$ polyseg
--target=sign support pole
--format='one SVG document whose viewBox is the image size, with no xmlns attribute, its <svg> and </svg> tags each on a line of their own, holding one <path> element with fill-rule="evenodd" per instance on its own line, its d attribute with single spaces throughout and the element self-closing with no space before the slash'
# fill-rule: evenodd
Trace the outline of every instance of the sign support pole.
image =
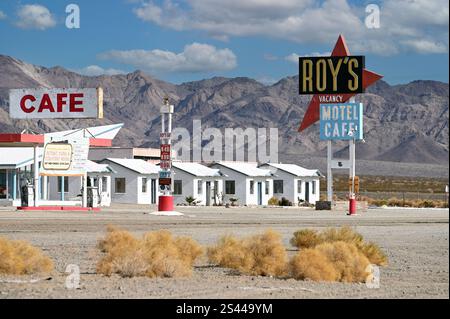
<svg viewBox="0 0 450 319">
<path fill-rule="evenodd" d="M 331 202 L 332 204 L 333 198 L 333 180 L 332 169 L 332 165 L 331 165 L 333 157 L 332 146 L 332 141 L 328 139 L 327 144 L 327 201 Z"/>
<path fill-rule="evenodd" d="M 82 207 L 86 208 L 87 206 L 87 174 L 86 171 L 82 177 L 83 184 L 82 201 Z"/>
<path fill-rule="evenodd" d="M 353 138 L 349 140 L 349 150 L 350 164 L 349 175 L 351 182 L 351 186 L 349 194 L 349 210 L 348 215 L 356 215 L 356 201 L 355 190 L 356 156 L 356 144 L 355 135 L 354 137 L 355 132 L 353 132 Z M 351 103 L 355 103 L 355 99 L 353 96 L 350 100 Z"/>
<path fill-rule="evenodd" d="M 33 197 L 34 203 L 33 207 L 38 207 L 39 205 L 38 201 L 39 199 L 39 173 L 38 154 L 38 147 L 36 144 L 33 148 L 34 163 L 33 167 L 34 183 L 33 182 L 34 188 L 34 199 Z"/>
</svg>

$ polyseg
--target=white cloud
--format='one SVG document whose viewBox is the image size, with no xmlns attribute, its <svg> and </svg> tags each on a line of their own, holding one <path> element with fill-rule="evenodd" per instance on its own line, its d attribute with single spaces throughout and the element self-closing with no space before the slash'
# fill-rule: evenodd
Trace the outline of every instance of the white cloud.
<svg viewBox="0 0 450 319">
<path fill-rule="evenodd" d="M 74 69 L 73 71 L 80 74 L 88 76 L 112 75 L 123 74 L 127 73 L 125 72 L 117 69 L 111 68 L 105 69 L 97 65 L 91 65 L 80 69 Z"/>
<path fill-rule="evenodd" d="M 347 0 L 224 0 L 166 0 L 159 6 L 151 1 L 145 2 L 134 10 L 139 19 L 176 30 L 202 30 L 215 39 L 227 39 L 234 36 L 262 36 L 284 39 L 300 43 L 317 44 L 329 44 L 334 42 L 339 34 L 345 34 L 349 44 L 354 44 L 357 49 L 350 49 L 359 53 L 372 53 L 386 55 L 409 51 L 424 53 L 440 53 L 443 47 L 448 51 L 449 4 L 447 0 L 380 0 L 381 29 L 367 29 L 364 23 L 366 15 L 365 6 L 358 3 L 350 5 Z M 436 46 L 420 44 L 423 39 L 436 43 Z"/>
<path fill-rule="evenodd" d="M 331 56 L 331 52 L 322 52 L 324 53 L 317 52 L 313 52 L 309 54 L 304 54 L 300 55 L 295 53 L 293 53 L 285 57 L 284 59 L 287 61 L 297 64 L 300 56 L 307 57 L 316 57 L 327 56 Z"/>
<path fill-rule="evenodd" d="M 45 7 L 37 4 L 31 5 L 24 5 L 20 7 L 17 13 L 19 21 L 15 24 L 20 28 L 27 29 L 33 29 L 44 30 L 55 26 L 56 22 L 49 10 Z"/>
<path fill-rule="evenodd" d="M 234 69 L 237 65 L 237 60 L 235 55 L 230 49 L 219 49 L 210 45 L 197 43 L 193 43 L 185 46 L 183 52 L 177 53 L 157 49 L 153 50 L 132 50 L 122 51 L 114 50 L 99 54 L 99 58 L 106 60 L 111 60 L 154 73 L 198 72 L 224 71 Z"/>
<path fill-rule="evenodd" d="M 3 11 L 0 10 L 0 20 L 5 19 L 6 19 L 7 16 L 6 15 Z"/>
<path fill-rule="evenodd" d="M 425 39 L 420 39 L 416 40 L 411 40 L 403 41 L 403 45 L 410 47 L 419 53 L 445 53 L 447 52 L 447 48 L 443 43 L 435 42 Z"/>
</svg>

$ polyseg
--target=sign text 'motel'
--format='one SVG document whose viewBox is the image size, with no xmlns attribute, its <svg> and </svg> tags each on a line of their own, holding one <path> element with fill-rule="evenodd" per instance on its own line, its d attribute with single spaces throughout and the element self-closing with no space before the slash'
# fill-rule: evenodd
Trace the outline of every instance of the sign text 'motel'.
<svg viewBox="0 0 450 319">
<path fill-rule="evenodd" d="M 10 114 L 11 118 L 22 119 L 35 119 L 78 118 L 103 118 L 103 90 L 100 88 L 93 88 L 75 89 L 12 89 L 9 94 Z"/>
<path fill-rule="evenodd" d="M 346 56 L 344 57 L 334 56 L 328 57 L 299 57 L 299 94 L 333 94 L 362 93 L 364 92 L 362 79 L 365 61 L 364 56 Z"/>
<path fill-rule="evenodd" d="M 363 103 L 342 103 L 340 104 L 320 104 L 320 140 L 359 140 L 363 139 Z"/>
</svg>

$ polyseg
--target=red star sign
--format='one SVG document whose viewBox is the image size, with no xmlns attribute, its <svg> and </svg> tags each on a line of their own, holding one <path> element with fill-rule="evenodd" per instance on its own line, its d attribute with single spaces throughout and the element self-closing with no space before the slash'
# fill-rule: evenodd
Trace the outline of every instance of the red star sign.
<svg viewBox="0 0 450 319">
<path fill-rule="evenodd" d="M 354 92 L 349 94 L 317 94 L 313 96 L 311 101 L 305 114 L 301 124 L 298 130 L 300 132 L 304 130 L 316 122 L 320 119 L 320 100 L 329 97 L 335 97 L 339 98 L 340 102 L 343 103 L 347 101 L 356 94 Z M 332 52 L 331 56 L 337 56 L 341 57 L 351 55 L 346 44 L 344 38 L 341 34 L 338 39 Z M 364 69 L 363 72 L 362 84 L 364 89 L 371 85 L 375 82 L 383 77 L 383 76 L 370 71 Z"/>
</svg>

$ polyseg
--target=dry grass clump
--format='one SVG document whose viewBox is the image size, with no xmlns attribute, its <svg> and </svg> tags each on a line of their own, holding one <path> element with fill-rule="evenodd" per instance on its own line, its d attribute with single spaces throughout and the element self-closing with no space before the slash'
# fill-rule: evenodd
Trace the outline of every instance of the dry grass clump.
<svg viewBox="0 0 450 319">
<path fill-rule="evenodd" d="M 300 248 L 310 248 L 314 247 L 323 242 L 322 238 L 316 230 L 306 229 L 301 229 L 303 230 L 296 231 L 290 241 L 291 245 Z"/>
<path fill-rule="evenodd" d="M 359 250 L 355 244 L 339 241 L 336 242 L 327 242 L 316 247 L 317 251 L 325 255 L 327 259 L 331 262 L 338 274 L 338 281 L 345 282 L 364 282 L 368 274 L 365 270 L 370 263 L 366 256 Z"/>
<path fill-rule="evenodd" d="M 307 248 L 302 250 L 296 255 L 291 259 L 289 264 L 292 277 L 298 280 L 302 280 L 309 279 L 315 281 L 338 281 L 338 274 L 332 263 L 328 259 L 325 255 L 314 248 Z"/>
<path fill-rule="evenodd" d="M 303 249 L 295 256 L 290 260 L 290 271 L 293 277 L 301 280 L 308 279 L 316 281 L 329 281 L 352 282 L 364 282 L 369 274 L 365 269 L 370 263 L 363 253 L 353 244 L 340 241 L 335 242 L 325 243 L 319 245 L 314 248 Z"/>
<path fill-rule="evenodd" d="M 306 229 L 295 232 L 293 237 L 290 241 L 292 245 L 301 249 L 312 248 L 324 243 L 343 242 L 352 244 L 362 253 L 367 257 L 370 263 L 382 266 L 387 265 L 388 261 L 387 256 L 382 251 L 379 246 L 372 242 L 365 242 L 363 236 L 348 226 L 346 226 L 339 228 L 330 228 L 320 232 Z"/>
<path fill-rule="evenodd" d="M 98 249 L 107 254 L 97 263 L 97 272 L 108 276 L 114 273 L 116 273 L 124 277 L 145 276 L 150 277 L 182 277 L 191 275 L 194 261 L 204 252 L 198 243 L 190 238 L 184 237 L 180 237 L 174 238 L 169 231 L 164 230 L 146 233 L 142 239 L 137 239 L 128 232 L 114 227 L 108 226 L 106 237 L 98 242 Z"/>
<path fill-rule="evenodd" d="M 0 237 L 0 274 L 17 275 L 25 275 L 43 273 L 50 273 L 53 269 L 53 263 L 51 259 L 43 254 L 42 250 L 24 241 L 10 240 Z"/>
<path fill-rule="evenodd" d="M 287 254 L 285 248 L 282 243 L 280 234 L 268 229 L 263 233 L 241 239 L 238 239 L 230 235 L 222 237 L 215 246 L 208 248 L 207 253 L 209 261 L 223 267 L 234 269 L 244 274 L 251 275 L 274 276 L 284 276 L 287 272 Z"/>
</svg>

